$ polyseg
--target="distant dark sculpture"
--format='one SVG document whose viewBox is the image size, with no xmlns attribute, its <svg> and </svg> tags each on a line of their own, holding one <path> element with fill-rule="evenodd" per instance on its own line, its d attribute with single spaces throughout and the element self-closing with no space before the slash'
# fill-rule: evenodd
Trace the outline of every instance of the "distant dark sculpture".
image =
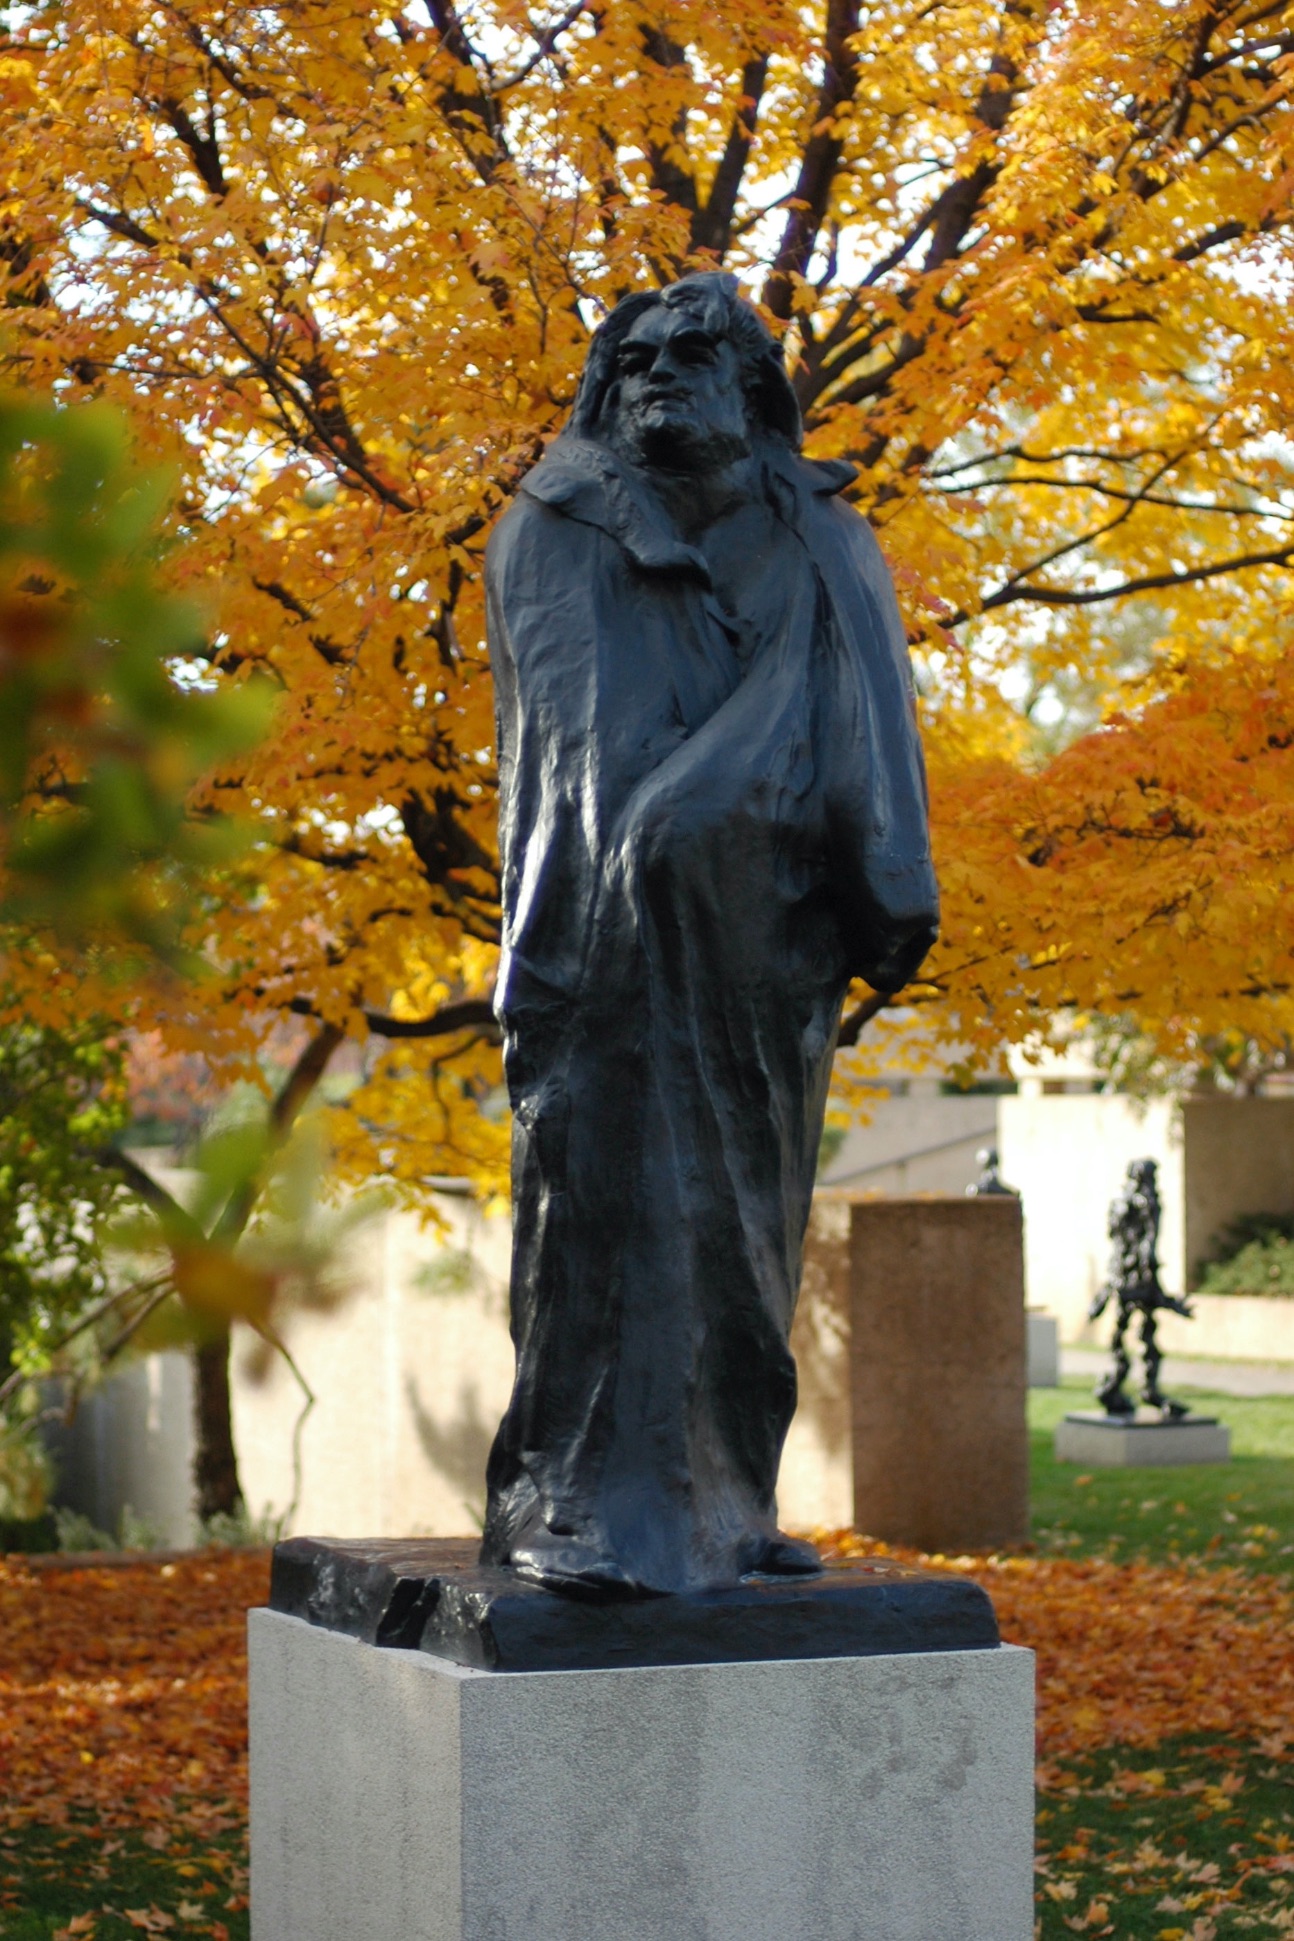
<svg viewBox="0 0 1294 1941">
<path fill-rule="evenodd" d="M 854 475 L 849 465 L 801 458 L 799 410 L 775 343 L 730 276 L 707 274 L 624 300 L 593 337 L 570 421 L 494 533 L 487 560 L 490 648 L 497 691 L 505 932 L 497 999 L 514 1120 L 512 1317 L 517 1384 L 491 1453 L 482 1559 L 548 1588 L 604 1597 L 676 1592 L 819 1568 L 815 1551 L 778 1533 L 773 1488 L 797 1389 L 789 1338 L 841 1002 L 852 975 L 890 993 L 912 977 L 936 934 L 937 904 L 905 637 L 888 572 L 867 523 L 836 496 Z"/>
<path fill-rule="evenodd" d="M 965 1190 L 968 1197 L 989 1196 L 1001 1196 L 1020 1197 L 1018 1190 L 1004 1183 L 999 1175 L 999 1155 L 996 1147 L 986 1147 L 976 1152 L 976 1160 L 981 1169 L 978 1179 Z"/>
<path fill-rule="evenodd" d="M 1186 1406 L 1163 1396 L 1158 1382 L 1162 1357 L 1157 1344 L 1156 1314 L 1166 1309 L 1190 1318 L 1192 1311 L 1187 1303 L 1164 1293 L 1160 1284 L 1157 1244 L 1161 1212 L 1156 1180 L 1156 1161 L 1145 1159 L 1129 1163 L 1124 1191 L 1111 1205 L 1107 1226 L 1112 1248 L 1109 1278 L 1092 1301 L 1088 1318 L 1098 1320 L 1112 1299 L 1117 1301 L 1112 1368 L 1097 1389 L 1097 1398 L 1110 1416 L 1135 1416 L 1137 1405 L 1125 1387 L 1132 1363 L 1125 1336 L 1135 1316 L 1140 1314 L 1144 1402 L 1170 1421 L 1188 1414 Z"/>
</svg>

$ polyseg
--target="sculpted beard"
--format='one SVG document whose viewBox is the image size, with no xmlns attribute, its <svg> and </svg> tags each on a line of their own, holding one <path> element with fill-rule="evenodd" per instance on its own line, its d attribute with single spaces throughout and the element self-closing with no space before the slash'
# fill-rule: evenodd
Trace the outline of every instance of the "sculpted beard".
<svg viewBox="0 0 1294 1941">
<path fill-rule="evenodd" d="M 748 456 L 752 448 L 743 405 L 739 422 L 717 422 L 711 417 L 698 415 L 690 403 L 672 398 L 655 398 L 629 403 L 614 396 L 610 401 L 610 415 L 615 428 L 614 443 L 630 461 L 657 470 L 698 474 L 725 469 Z"/>
</svg>

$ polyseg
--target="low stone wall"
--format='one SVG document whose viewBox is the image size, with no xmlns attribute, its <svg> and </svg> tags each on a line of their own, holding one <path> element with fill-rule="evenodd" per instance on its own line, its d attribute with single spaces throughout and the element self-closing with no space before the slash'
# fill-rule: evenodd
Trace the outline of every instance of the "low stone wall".
<svg viewBox="0 0 1294 1941">
<path fill-rule="evenodd" d="M 1195 1317 L 1189 1321 L 1170 1312 L 1159 1317 L 1158 1333 L 1160 1345 L 1167 1354 L 1226 1360 L 1294 1363 L 1294 1298 L 1193 1293 L 1188 1297 Z"/>
</svg>

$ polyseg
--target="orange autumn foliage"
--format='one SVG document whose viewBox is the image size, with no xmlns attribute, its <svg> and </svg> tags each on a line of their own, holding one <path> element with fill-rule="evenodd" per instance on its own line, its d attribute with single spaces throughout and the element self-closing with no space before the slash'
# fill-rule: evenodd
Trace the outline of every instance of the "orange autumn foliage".
<svg viewBox="0 0 1294 1941">
<path fill-rule="evenodd" d="M 1060 1007 L 1129 1009 L 1172 1050 L 1227 1022 L 1272 1041 L 1291 1028 L 1289 569 L 1294 553 L 1287 432 L 1294 400 L 1289 290 L 1294 262 L 1294 30 L 1285 0 L 748 0 L 523 6 L 519 0 L 287 0 L 250 10 L 191 0 L 142 11 L 129 0 L 56 0 L 18 13 L 0 54 L 0 356 L 10 381 L 128 407 L 146 455 L 176 468 L 171 577 L 206 602 L 217 686 L 263 675 L 280 694 L 274 734 L 199 797 L 253 818 L 262 838 L 254 863 L 220 883 L 197 937 L 218 973 L 195 993 L 132 1000 L 177 1050 L 198 1046 L 233 1070 L 284 1016 L 366 1041 L 362 1082 L 332 1114 L 338 1163 L 351 1178 L 382 1170 L 413 1194 L 437 1171 L 502 1181 L 506 1131 L 486 1104 L 499 1075 L 488 1010 L 497 927 L 490 688 L 481 635 L 480 557 L 491 524 L 567 412 L 591 327 L 622 292 L 721 262 L 739 275 L 785 339 L 813 454 L 850 457 L 897 580 L 916 654 L 930 751 L 946 935 L 916 993 L 944 1033 L 985 1055 L 1044 1026 Z M 15 967 L 42 1016 L 86 997 L 44 957 Z"/>
<path fill-rule="evenodd" d="M 184 1826 L 193 1833 L 218 1830 L 246 1814 L 246 1608 L 268 1596 L 268 1556 L 260 1553 L 205 1553 L 161 1564 L 145 1560 L 123 1567 L 38 1568 L 15 1556 L 0 1562 L 0 1830 L 86 1818 L 104 1828 Z M 1044 1783 L 1063 1760 L 1108 1744 L 1146 1748 L 1198 1731 L 1294 1746 L 1294 1598 L 1282 1583 L 1237 1571 L 1015 1556 L 952 1562 L 990 1590 L 1005 1639 L 1038 1653 L 1038 1746 Z M 879 1548 L 844 1531 L 827 1546 L 837 1555 L 875 1554 Z"/>
</svg>

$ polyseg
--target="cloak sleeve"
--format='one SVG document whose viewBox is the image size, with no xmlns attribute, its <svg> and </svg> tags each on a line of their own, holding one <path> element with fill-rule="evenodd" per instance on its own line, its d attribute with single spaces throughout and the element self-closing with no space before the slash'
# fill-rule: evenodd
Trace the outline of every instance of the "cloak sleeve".
<svg viewBox="0 0 1294 1941">
<path fill-rule="evenodd" d="M 914 975 L 938 934 L 938 891 L 929 846 L 927 793 L 905 634 L 890 575 L 870 527 L 858 513 L 835 496 L 830 473 L 814 492 L 806 532 L 830 618 L 826 668 L 820 691 L 817 748 L 824 798 L 829 880 L 851 971 L 882 992 L 898 991 Z"/>
</svg>

